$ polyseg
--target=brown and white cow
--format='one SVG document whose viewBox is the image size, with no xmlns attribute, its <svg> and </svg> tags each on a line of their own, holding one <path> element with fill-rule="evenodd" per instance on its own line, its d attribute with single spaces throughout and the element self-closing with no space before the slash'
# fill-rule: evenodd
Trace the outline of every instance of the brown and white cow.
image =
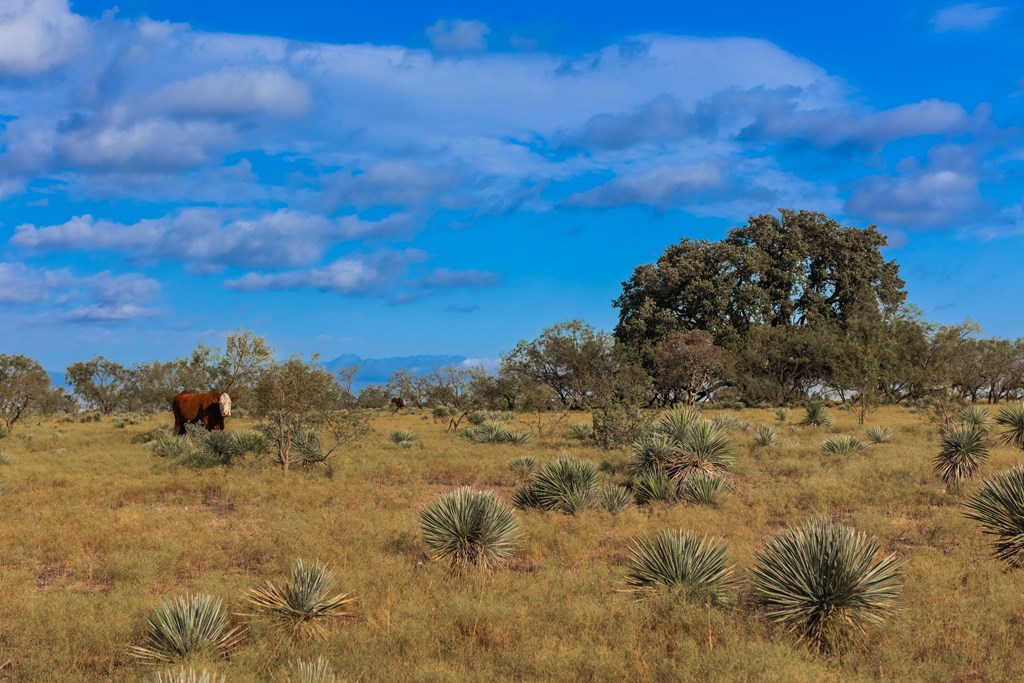
<svg viewBox="0 0 1024 683">
<path fill-rule="evenodd" d="M 182 392 L 175 395 L 172 399 L 172 410 L 175 420 L 174 435 L 185 435 L 185 423 L 199 423 L 209 431 L 223 430 L 225 425 L 224 418 L 231 415 L 231 397 L 226 393 L 217 392 L 197 393 L 199 394 Z"/>
</svg>

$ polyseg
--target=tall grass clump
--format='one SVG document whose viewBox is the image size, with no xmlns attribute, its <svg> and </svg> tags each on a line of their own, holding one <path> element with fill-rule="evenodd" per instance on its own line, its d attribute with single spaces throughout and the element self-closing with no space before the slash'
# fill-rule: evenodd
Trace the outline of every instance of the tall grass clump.
<svg viewBox="0 0 1024 683">
<path fill-rule="evenodd" d="M 966 516 L 981 523 L 983 533 L 996 537 L 994 555 L 1017 569 L 1024 565 L 1024 466 L 1017 466 L 1007 471 L 999 473 L 983 481 L 980 488 L 972 494 L 965 503 L 967 509 Z"/>
<path fill-rule="evenodd" d="M 633 501 L 633 497 L 630 491 L 625 487 L 613 484 L 607 484 L 598 492 L 598 501 L 601 508 L 613 514 L 617 513 L 631 505 Z"/>
<path fill-rule="evenodd" d="M 893 433 L 891 428 L 886 426 L 873 426 L 865 428 L 865 435 L 869 442 L 876 444 L 883 444 L 891 442 L 893 437 Z"/>
<path fill-rule="evenodd" d="M 509 461 L 507 465 L 508 468 L 517 478 L 524 479 L 530 476 L 536 467 L 536 461 L 533 457 L 527 456 L 519 456 Z"/>
<path fill-rule="evenodd" d="M 747 431 L 750 427 L 749 423 L 743 422 L 735 415 L 731 413 L 723 413 L 714 417 L 712 421 L 721 429 L 727 431 Z"/>
<path fill-rule="evenodd" d="M 307 564 L 299 558 L 292 567 L 290 581 L 279 586 L 268 581 L 265 585 L 251 588 L 247 596 L 248 602 L 260 613 L 267 615 L 291 628 L 294 634 L 320 636 L 325 634 L 327 624 L 333 619 L 353 616 L 349 608 L 356 599 L 349 593 L 336 592 L 334 574 L 327 566 L 318 562 Z"/>
<path fill-rule="evenodd" d="M 598 482 L 598 473 L 595 464 L 574 457 L 562 456 L 555 460 L 544 464 L 537 471 L 531 483 L 532 492 L 538 507 L 545 510 L 558 511 L 573 515 L 589 507 L 593 502 Z"/>
<path fill-rule="evenodd" d="M 244 635 L 242 629 L 229 627 L 228 618 L 220 599 L 207 595 L 187 595 L 160 604 L 147 619 L 147 632 L 143 646 L 131 646 L 128 653 L 140 659 L 157 663 L 165 663 L 193 656 L 215 657 L 229 655 L 241 642 Z"/>
<path fill-rule="evenodd" d="M 183 436 L 175 436 L 168 434 L 159 434 L 151 445 L 151 449 L 154 455 L 161 457 L 172 458 L 179 457 L 189 452 L 190 448 L 189 442 L 187 438 Z"/>
<path fill-rule="evenodd" d="M 152 680 L 153 683 L 224 683 L 226 679 L 222 676 L 218 677 L 216 674 L 205 669 L 198 671 L 193 668 L 186 669 L 183 667 L 178 670 L 169 670 L 161 672 L 157 672 Z"/>
<path fill-rule="evenodd" d="M 12 461 L 10 454 L 4 451 L 0 451 L 0 466 L 10 465 Z"/>
<path fill-rule="evenodd" d="M 824 650 L 831 649 L 847 637 L 864 631 L 868 625 L 883 622 L 894 610 L 902 588 L 900 567 L 893 554 L 875 561 L 878 547 L 874 538 L 827 519 L 817 518 L 801 524 L 792 526 L 773 537 L 756 557 L 751 573 L 751 585 L 756 602 L 762 606 L 769 620 L 782 625 L 816 648 Z"/>
<path fill-rule="evenodd" d="M 327 658 L 321 656 L 314 660 L 299 660 L 290 663 L 284 673 L 283 683 L 334 683 L 338 680 Z"/>
<path fill-rule="evenodd" d="M 409 430 L 397 429 L 389 433 L 389 438 L 392 443 L 401 448 L 411 448 L 415 442 L 415 434 Z"/>
<path fill-rule="evenodd" d="M 826 440 L 822 443 L 821 448 L 822 453 L 831 455 L 865 454 L 868 449 L 868 445 L 856 437 L 849 435 L 837 435 Z"/>
<path fill-rule="evenodd" d="M 1024 450 L 1024 400 L 1002 407 L 994 421 L 1001 427 L 1000 438 L 1003 443 Z"/>
<path fill-rule="evenodd" d="M 569 438 L 579 441 L 586 441 L 593 438 L 593 430 L 591 425 L 586 423 L 577 423 L 569 426 L 568 431 Z"/>
<path fill-rule="evenodd" d="M 679 530 L 675 532 L 662 531 L 655 534 L 653 538 L 634 539 L 627 562 L 626 584 L 629 590 L 643 592 L 661 589 L 679 591 L 685 599 L 708 604 L 721 604 L 726 601 L 728 588 L 732 585 L 733 568 L 727 562 L 727 545 L 715 538 Z"/>
<path fill-rule="evenodd" d="M 833 421 L 830 413 L 824 405 L 819 403 L 808 403 L 805 408 L 805 414 L 800 424 L 806 426 L 813 426 L 817 427 L 830 425 Z"/>
<path fill-rule="evenodd" d="M 755 446 L 765 448 L 770 447 L 775 444 L 778 436 L 778 431 L 774 426 L 768 425 L 760 425 L 755 430 L 753 436 L 753 442 Z"/>
<path fill-rule="evenodd" d="M 514 511 L 502 502 L 490 491 L 476 491 L 467 487 L 444 493 L 440 499 L 430 504 L 420 512 L 421 529 L 426 544 L 434 558 L 446 561 L 455 573 L 470 567 L 491 570 L 507 561 L 522 537 L 522 527 Z"/>
<path fill-rule="evenodd" d="M 728 483 L 725 477 L 719 473 L 710 475 L 699 475 L 688 478 L 682 485 L 680 489 L 680 497 L 688 502 L 716 507 L 722 493 L 728 489 Z"/>
<path fill-rule="evenodd" d="M 992 417 L 988 410 L 980 406 L 972 404 L 967 404 L 961 411 L 959 416 L 961 423 L 974 427 L 985 434 L 991 429 Z"/>
<path fill-rule="evenodd" d="M 983 433 L 975 427 L 967 424 L 947 426 L 940 431 L 941 449 L 933 461 L 934 470 L 947 485 L 957 487 L 975 474 L 989 455 L 989 450 Z"/>
<path fill-rule="evenodd" d="M 776 419 L 780 422 L 786 422 L 789 417 L 789 409 L 785 407 L 779 407 L 775 412 Z"/>
</svg>

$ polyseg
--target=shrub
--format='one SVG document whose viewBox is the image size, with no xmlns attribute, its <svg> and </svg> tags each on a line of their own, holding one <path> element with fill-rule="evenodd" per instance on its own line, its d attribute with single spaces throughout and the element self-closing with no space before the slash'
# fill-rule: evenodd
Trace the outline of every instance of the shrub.
<svg viewBox="0 0 1024 683">
<path fill-rule="evenodd" d="M 776 419 L 780 422 L 786 422 L 789 417 L 789 408 L 782 407 L 775 410 Z"/>
<path fill-rule="evenodd" d="M 593 431 L 591 425 L 583 423 L 569 425 L 568 432 L 569 437 L 575 440 L 581 441 L 585 441 L 593 438 Z"/>
<path fill-rule="evenodd" d="M 1018 466 L 1007 471 L 999 473 L 983 481 L 980 489 L 974 492 L 965 503 L 968 510 L 965 514 L 969 518 L 981 523 L 984 534 L 996 536 L 994 556 L 1017 568 L 1024 565 L 1024 467 Z"/>
<path fill-rule="evenodd" d="M 250 454 L 258 456 L 264 455 L 270 451 L 270 442 L 267 436 L 260 432 L 236 432 L 231 435 L 234 441 L 236 453 L 240 458 Z"/>
<path fill-rule="evenodd" d="M 732 577 L 733 569 L 727 562 L 727 546 L 714 538 L 680 530 L 675 532 L 660 531 L 652 538 L 634 539 L 630 552 L 626 582 L 629 589 L 635 591 L 648 591 L 663 588 L 680 591 L 686 599 L 711 604 L 720 604 L 725 602 L 727 588 L 733 583 Z"/>
<path fill-rule="evenodd" d="M 965 406 L 960 413 L 960 421 L 966 425 L 972 426 L 984 433 L 987 433 L 991 427 L 992 417 L 988 410 L 980 406 L 970 404 Z"/>
<path fill-rule="evenodd" d="M 219 677 L 215 674 L 204 669 L 197 671 L 193 668 L 186 669 L 183 667 L 178 670 L 170 670 L 156 673 L 152 683 L 224 683 L 225 680 L 223 676 Z"/>
<path fill-rule="evenodd" d="M 320 656 L 316 660 L 306 661 L 301 660 L 290 663 L 285 672 L 284 683 L 334 683 L 337 679 L 330 664 L 324 657 Z"/>
<path fill-rule="evenodd" d="M 595 441 L 602 447 L 608 449 L 614 448 L 631 442 L 638 438 L 648 427 L 648 422 L 640 407 L 630 402 L 624 401 L 612 401 L 604 405 L 596 407 L 593 412 L 593 428 Z"/>
<path fill-rule="evenodd" d="M 402 448 L 411 448 L 415 442 L 415 434 L 407 430 L 399 429 L 392 431 L 389 435 L 389 439 L 396 445 Z"/>
<path fill-rule="evenodd" d="M 1005 444 L 1014 446 L 1024 451 L 1024 401 L 1019 401 L 1002 408 L 994 421 L 1003 428 L 1000 433 L 1000 438 Z"/>
<path fill-rule="evenodd" d="M 562 456 L 555 460 L 544 464 L 537 471 L 531 484 L 533 495 L 541 509 L 560 511 L 569 514 L 575 514 L 589 506 L 593 500 L 598 481 L 598 470 L 592 463 L 572 457 Z"/>
<path fill-rule="evenodd" d="M 721 493 L 728 489 L 728 483 L 725 477 L 719 473 L 711 475 L 699 475 L 688 478 L 681 487 L 680 494 L 683 499 L 693 503 L 711 506 L 716 506 Z"/>
<path fill-rule="evenodd" d="M 893 435 L 892 429 L 886 426 L 872 426 L 865 429 L 866 438 L 872 443 L 877 444 L 883 444 L 891 442 Z"/>
<path fill-rule="evenodd" d="M 519 478 L 527 478 L 534 470 L 536 466 L 536 460 L 529 456 L 519 456 L 509 461 L 507 468 Z"/>
<path fill-rule="evenodd" d="M 941 432 L 941 449 L 933 462 L 935 471 L 947 485 L 958 486 L 977 472 L 982 462 L 988 458 L 989 452 L 983 432 L 972 426 L 964 424 L 945 427 Z"/>
<path fill-rule="evenodd" d="M 774 427 L 770 425 L 761 425 L 754 431 L 753 440 L 755 446 L 767 448 L 775 444 L 778 436 L 778 430 Z"/>
<path fill-rule="evenodd" d="M 278 587 L 268 581 L 264 586 L 250 589 L 247 600 L 260 612 L 268 615 L 292 628 L 293 632 L 305 635 L 323 635 L 326 631 L 326 623 L 332 619 L 352 616 L 352 612 L 347 609 L 355 599 L 350 593 L 336 593 L 334 573 L 326 566 L 318 562 L 307 565 L 299 558 L 292 567 L 290 582 Z"/>
<path fill-rule="evenodd" d="M 598 496 L 599 505 L 605 510 L 614 514 L 629 506 L 632 502 L 632 495 L 629 490 L 622 486 L 612 484 L 608 484 L 600 489 Z"/>
<path fill-rule="evenodd" d="M 865 454 L 868 449 L 868 445 L 856 437 L 849 435 L 837 435 L 826 440 L 822 443 L 821 448 L 822 453 L 832 455 Z"/>
<path fill-rule="evenodd" d="M 226 656 L 241 643 L 243 632 L 238 628 L 229 628 L 226 612 L 222 610 L 221 599 L 206 595 L 188 595 L 159 604 L 147 621 L 147 633 L 144 645 L 129 647 L 129 653 L 138 658 L 153 662 L 172 662 L 178 659 L 193 656 Z"/>
<path fill-rule="evenodd" d="M 823 404 L 817 403 L 809 403 L 805 408 L 805 415 L 800 424 L 806 426 L 827 426 L 831 424 L 832 418 L 828 410 Z"/>
<path fill-rule="evenodd" d="M 634 493 L 638 504 L 648 504 L 652 502 L 667 502 L 674 497 L 676 488 L 674 484 L 661 469 L 655 468 L 638 475 L 634 483 Z"/>
<path fill-rule="evenodd" d="M 463 437 L 477 443 L 506 443 L 512 437 L 512 433 L 506 423 L 492 420 L 488 420 L 476 426 L 474 426 L 464 429 L 460 433 Z"/>
<path fill-rule="evenodd" d="M 188 439 L 183 436 L 175 436 L 167 434 L 161 434 L 151 443 L 151 449 L 154 454 L 160 457 L 179 457 L 189 452 L 190 448 Z"/>
<path fill-rule="evenodd" d="M 507 560 L 522 537 L 522 527 L 514 511 L 499 500 L 493 492 L 486 491 L 481 492 L 465 487 L 444 494 L 420 512 L 421 527 L 425 542 L 434 558 L 447 561 L 452 570 L 457 572 L 469 567 L 491 570 Z"/>
<path fill-rule="evenodd" d="M 435 421 L 440 422 L 446 420 L 454 415 L 454 411 L 453 409 L 443 405 L 437 405 L 432 410 L 432 416 Z"/>
<path fill-rule="evenodd" d="M 893 612 L 901 589 L 901 572 L 893 554 L 876 562 L 877 541 L 848 527 L 820 518 L 793 526 L 774 536 L 757 556 L 751 574 L 751 584 L 755 600 L 764 607 L 769 620 L 783 625 L 819 649 L 828 649 L 853 632 L 863 632 L 867 625 L 880 622 Z"/>
<path fill-rule="evenodd" d="M 678 484 L 694 474 L 714 475 L 728 469 L 735 461 L 733 454 L 734 448 L 723 431 L 712 422 L 702 420 L 693 425 L 685 439 L 668 456 L 663 465 L 666 474 Z"/>
</svg>

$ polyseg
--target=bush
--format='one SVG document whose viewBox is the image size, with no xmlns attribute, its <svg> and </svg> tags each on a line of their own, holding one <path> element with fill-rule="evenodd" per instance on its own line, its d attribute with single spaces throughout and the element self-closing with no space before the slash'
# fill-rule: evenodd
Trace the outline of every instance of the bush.
<svg viewBox="0 0 1024 683">
<path fill-rule="evenodd" d="M 591 425 L 583 423 L 569 425 L 568 432 L 569 437 L 578 441 L 585 441 L 593 438 L 593 431 Z"/>
<path fill-rule="evenodd" d="M 984 534 L 996 536 L 994 556 L 1016 567 L 1024 566 L 1024 466 L 1017 466 L 1007 471 L 999 473 L 983 481 L 980 489 L 974 492 L 965 503 L 968 510 L 965 514 L 969 518 L 981 523 Z"/>
<path fill-rule="evenodd" d="M 652 502 L 668 502 L 674 497 L 676 490 L 675 485 L 661 469 L 655 468 L 638 475 L 634 483 L 634 493 L 638 504 L 648 504 Z"/>
<path fill-rule="evenodd" d="M 838 435 L 828 439 L 822 443 L 821 448 L 822 453 L 832 455 L 842 455 L 855 454 L 862 455 L 866 453 L 868 449 L 868 445 L 856 437 L 849 435 Z"/>
<path fill-rule="evenodd" d="M 603 448 L 610 449 L 632 442 L 640 436 L 648 426 L 648 422 L 640 407 L 630 402 L 620 401 L 614 401 L 595 408 L 593 412 L 593 429 L 595 441 Z"/>
<path fill-rule="evenodd" d="M 270 441 L 266 435 L 260 432 L 235 432 L 231 434 L 234 442 L 236 452 L 239 457 L 243 457 L 251 454 L 257 456 L 261 456 L 267 454 L 270 450 Z"/>
<path fill-rule="evenodd" d="M 306 661 L 301 660 L 290 663 L 284 674 L 284 683 L 334 683 L 337 679 L 330 664 L 324 657 L 320 656 L 316 660 Z"/>
<path fill-rule="evenodd" d="M 215 674 L 204 669 L 198 672 L 192 668 L 186 669 L 183 667 L 177 671 L 171 670 L 157 673 L 153 679 L 153 683 L 224 683 L 225 680 L 223 676 L 219 677 Z"/>
<path fill-rule="evenodd" d="M 805 415 L 800 424 L 806 426 L 829 426 L 832 422 L 832 417 L 827 409 L 823 404 L 817 403 L 810 403 L 805 408 Z"/>
<path fill-rule="evenodd" d="M 161 434 L 151 443 L 151 449 L 154 454 L 160 457 L 179 457 L 189 452 L 190 446 L 187 438 L 183 436 L 173 436 L 169 434 Z"/>
<path fill-rule="evenodd" d="M 1002 407 L 994 421 L 1003 428 L 1000 433 L 1000 438 L 1005 444 L 1014 446 L 1024 451 L 1024 400 Z"/>
<path fill-rule="evenodd" d="M 206 595 L 187 595 L 160 604 L 154 611 L 153 617 L 147 618 L 147 633 L 144 645 L 129 647 L 129 653 L 143 660 L 159 663 L 195 656 L 226 656 L 241 643 L 243 632 L 238 628 L 229 628 L 226 612 L 222 610 L 221 599 Z"/>
<path fill-rule="evenodd" d="M 465 487 L 444 494 L 420 512 L 421 528 L 425 542 L 434 558 L 447 561 L 452 570 L 457 572 L 469 567 L 491 570 L 507 561 L 522 537 L 522 527 L 514 511 L 499 500 L 492 491 L 478 491 Z"/>
<path fill-rule="evenodd" d="M 775 444 L 778 436 L 778 430 L 774 427 L 770 425 L 761 425 L 754 431 L 753 442 L 755 446 L 766 448 Z"/>
<path fill-rule="evenodd" d="M 830 649 L 852 633 L 863 632 L 867 625 L 881 622 L 892 613 L 901 590 L 901 572 L 893 554 L 876 562 L 877 541 L 850 528 L 819 518 L 789 528 L 773 537 L 757 556 L 751 574 L 751 585 L 755 599 L 766 611 L 767 618 L 788 628 L 819 649 Z"/>
<path fill-rule="evenodd" d="M 957 487 L 964 481 L 974 475 L 989 455 L 988 447 L 984 439 L 984 433 L 970 425 L 950 425 L 941 430 L 941 449 L 933 462 L 935 472 L 940 476 L 944 483 Z"/>
<path fill-rule="evenodd" d="M 679 590 L 687 600 L 709 604 L 720 604 L 726 601 L 727 589 L 731 586 L 733 569 L 727 562 L 727 545 L 713 538 L 679 530 L 675 532 L 659 532 L 651 539 L 634 539 L 630 552 L 626 582 L 630 591 L 648 591 L 658 589 Z"/>
<path fill-rule="evenodd" d="M 597 469 L 592 463 L 572 457 L 563 456 L 541 466 L 535 475 L 531 484 L 534 498 L 541 509 L 559 511 L 569 514 L 575 514 L 590 506 L 593 500 L 598 481 Z"/>
<path fill-rule="evenodd" d="M 877 444 L 884 444 L 892 441 L 893 434 L 892 429 L 886 426 L 872 426 L 865 429 L 866 438 L 872 443 Z"/>
<path fill-rule="evenodd" d="M 609 512 L 614 514 L 631 505 L 632 501 L 632 495 L 629 490 L 622 486 L 611 484 L 607 484 L 599 490 L 598 499 L 600 507 Z"/>
<path fill-rule="evenodd" d="M 688 478 L 682 485 L 680 494 L 683 499 L 693 503 L 711 506 L 717 506 L 720 494 L 729 488 L 726 478 L 720 474 L 699 475 Z"/>
<path fill-rule="evenodd" d="M 507 443 L 512 436 L 512 433 L 507 424 L 499 421 L 487 420 L 477 426 L 473 426 L 460 431 L 460 435 L 476 443 Z"/>
<path fill-rule="evenodd" d="M 694 474 L 714 475 L 727 470 L 735 461 L 733 454 L 734 449 L 723 430 L 713 423 L 702 419 L 693 425 L 685 439 L 672 451 L 662 465 L 665 473 L 679 485 Z"/>
<path fill-rule="evenodd" d="M 519 456 L 509 461 L 507 468 L 519 478 L 525 479 L 533 472 L 536 466 L 536 460 L 529 456 Z"/>
<path fill-rule="evenodd" d="M 631 446 L 633 454 L 627 468 L 633 475 L 639 475 L 652 470 L 660 469 L 667 460 L 676 446 L 672 439 L 666 434 L 659 432 L 655 432 L 639 438 L 633 442 Z"/>
<path fill-rule="evenodd" d="M 299 558 L 292 567 L 290 582 L 279 587 L 268 581 L 265 586 L 250 589 L 247 597 L 249 602 L 260 612 L 268 615 L 290 627 L 295 634 L 320 636 L 326 632 L 326 623 L 332 619 L 352 616 L 352 612 L 347 609 L 355 599 L 350 593 L 336 593 L 334 576 L 328 567 L 318 562 L 307 565 Z"/>
<path fill-rule="evenodd" d="M 532 435 L 527 431 L 510 431 L 506 437 L 505 442 L 516 446 L 528 444 L 532 439 Z"/>
</svg>

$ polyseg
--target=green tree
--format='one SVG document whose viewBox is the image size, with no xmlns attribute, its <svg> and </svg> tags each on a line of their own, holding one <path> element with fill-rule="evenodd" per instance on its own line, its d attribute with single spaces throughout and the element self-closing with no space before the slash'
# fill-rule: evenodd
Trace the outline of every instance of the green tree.
<svg viewBox="0 0 1024 683">
<path fill-rule="evenodd" d="M 3 421 L 7 432 L 11 432 L 15 423 L 29 413 L 34 405 L 44 400 L 51 390 L 49 375 L 37 361 L 26 356 L 0 354 L 0 417 Z"/>
<path fill-rule="evenodd" d="M 98 355 L 88 362 L 76 362 L 67 368 L 65 382 L 71 387 L 78 398 L 92 408 L 107 415 L 123 406 L 126 395 L 126 385 L 129 380 L 129 371 L 122 365 Z"/>
</svg>

